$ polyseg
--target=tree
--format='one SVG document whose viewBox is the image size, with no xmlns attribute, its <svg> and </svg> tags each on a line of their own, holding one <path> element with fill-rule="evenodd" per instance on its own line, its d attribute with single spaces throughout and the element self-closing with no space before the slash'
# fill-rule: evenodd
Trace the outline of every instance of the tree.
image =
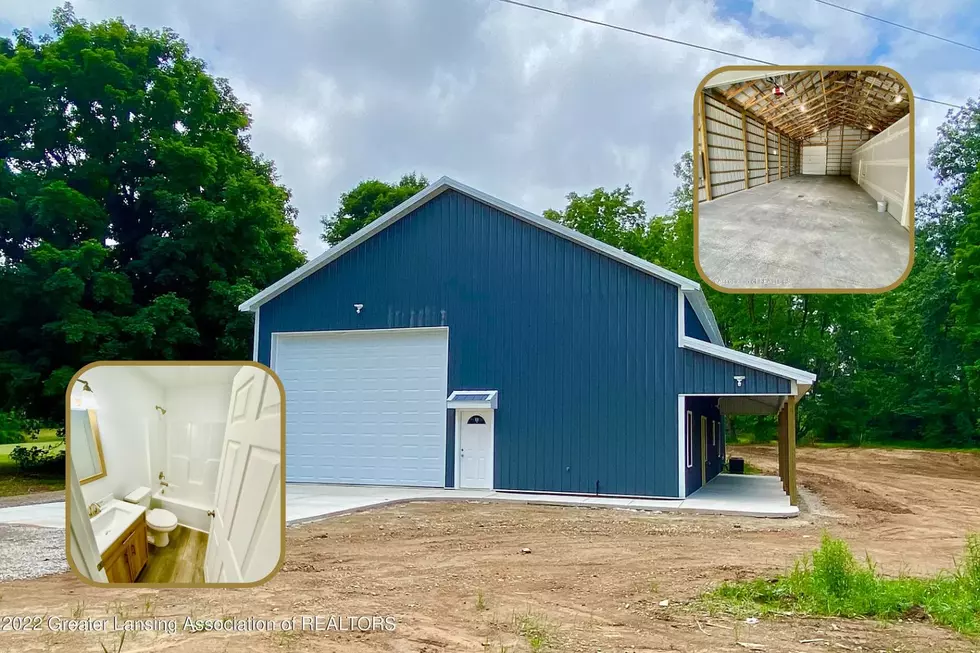
<svg viewBox="0 0 980 653">
<path fill-rule="evenodd" d="M 226 80 L 212 77 L 173 31 L 138 30 L 118 19 L 90 25 L 76 18 L 69 3 L 54 12 L 53 35 L 35 39 L 28 30 L 16 31 L 14 40 L 0 38 L 0 157 L 0 304 L 0 409 L 24 410 L 35 417 L 60 415 L 67 381 L 83 364 L 100 359 L 242 359 L 250 357 L 251 317 L 236 310 L 239 302 L 303 264 L 289 191 L 278 183 L 274 165 L 250 151 L 248 108 L 237 100 Z"/>
<path fill-rule="evenodd" d="M 320 239 L 332 246 L 340 242 L 422 190 L 428 185 L 427 179 L 423 176 L 412 173 L 402 176 L 398 182 L 393 184 L 373 179 L 363 181 L 354 188 L 341 196 L 339 209 L 331 215 L 326 215 L 321 218 L 323 229 Z"/>
</svg>

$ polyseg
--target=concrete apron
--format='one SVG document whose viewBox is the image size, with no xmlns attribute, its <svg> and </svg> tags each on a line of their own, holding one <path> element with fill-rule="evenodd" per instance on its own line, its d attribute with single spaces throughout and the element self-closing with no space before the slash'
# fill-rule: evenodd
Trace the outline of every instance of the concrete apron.
<svg viewBox="0 0 980 653">
<path fill-rule="evenodd" d="M 778 477 L 766 476 L 721 474 L 686 499 L 654 499 L 460 489 L 358 486 L 315 484 L 287 484 L 286 505 L 286 520 L 288 525 L 295 525 L 385 506 L 416 501 L 456 501 L 518 503 L 540 505 L 604 508 L 665 512 L 708 514 L 769 518 L 788 518 L 799 516 L 799 507 L 791 506 Z M 64 501 L 0 509 L 0 523 L 28 525 L 49 528 L 65 528 L 65 505 Z"/>
<path fill-rule="evenodd" d="M 634 510 L 770 518 L 790 518 L 799 516 L 799 507 L 791 505 L 778 477 L 721 474 L 686 499 L 650 499 L 482 490 L 302 484 L 287 484 L 287 524 L 291 526 L 385 506 L 418 501 L 449 501 L 492 502 Z"/>
</svg>

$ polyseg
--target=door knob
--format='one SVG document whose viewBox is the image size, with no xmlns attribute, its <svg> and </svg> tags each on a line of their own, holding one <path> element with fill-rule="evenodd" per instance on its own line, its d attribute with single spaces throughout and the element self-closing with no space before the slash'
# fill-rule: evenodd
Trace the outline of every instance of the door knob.
<svg viewBox="0 0 980 653">
<path fill-rule="evenodd" d="M 215 517 L 215 511 L 213 510 L 208 510 L 206 514 L 210 517 Z"/>
</svg>

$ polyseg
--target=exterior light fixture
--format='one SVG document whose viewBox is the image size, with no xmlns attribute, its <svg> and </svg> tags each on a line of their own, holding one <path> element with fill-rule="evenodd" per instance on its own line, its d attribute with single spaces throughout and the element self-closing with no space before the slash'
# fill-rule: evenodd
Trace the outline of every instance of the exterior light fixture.
<svg viewBox="0 0 980 653">
<path fill-rule="evenodd" d="M 775 98 L 779 98 L 785 96 L 785 91 L 783 87 L 779 84 L 775 84 L 772 89 L 772 93 Z"/>
<path fill-rule="evenodd" d="M 902 101 L 902 97 L 899 93 L 899 95 L 896 95 L 894 99 L 894 103 L 898 103 Z"/>
</svg>

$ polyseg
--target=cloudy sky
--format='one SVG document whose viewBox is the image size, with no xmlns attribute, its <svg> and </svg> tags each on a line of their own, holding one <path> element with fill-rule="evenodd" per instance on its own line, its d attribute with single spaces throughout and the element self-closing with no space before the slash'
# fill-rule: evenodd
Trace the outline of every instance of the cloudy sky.
<svg viewBox="0 0 980 653">
<path fill-rule="evenodd" d="M 319 216 L 335 211 L 340 194 L 367 177 L 391 180 L 414 170 L 434 179 L 445 174 L 535 212 L 562 207 L 567 192 L 630 184 L 653 212 L 664 211 L 673 186 L 672 165 L 692 145 L 691 111 L 694 88 L 710 70 L 736 60 L 490 0 L 171 0 L 75 0 L 76 16 L 92 21 L 120 15 L 137 26 L 175 28 L 216 75 L 226 77 L 254 114 L 253 147 L 274 160 L 299 209 L 300 246 L 312 254 L 321 252 Z M 980 94 L 980 54 L 805 0 L 526 0 L 530 3 L 782 64 L 888 64 L 906 77 L 916 95 L 958 104 Z M 838 4 L 979 46 L 980 16 L 974 0 L 834 0 Z M 0 34 L 25 25 L 37 34 L 46 31 L 54 0 L 0 0 Z M 917 101 L 917 194 L 934 187 L 925 160 L 947 108 Z"/>
</svg>

